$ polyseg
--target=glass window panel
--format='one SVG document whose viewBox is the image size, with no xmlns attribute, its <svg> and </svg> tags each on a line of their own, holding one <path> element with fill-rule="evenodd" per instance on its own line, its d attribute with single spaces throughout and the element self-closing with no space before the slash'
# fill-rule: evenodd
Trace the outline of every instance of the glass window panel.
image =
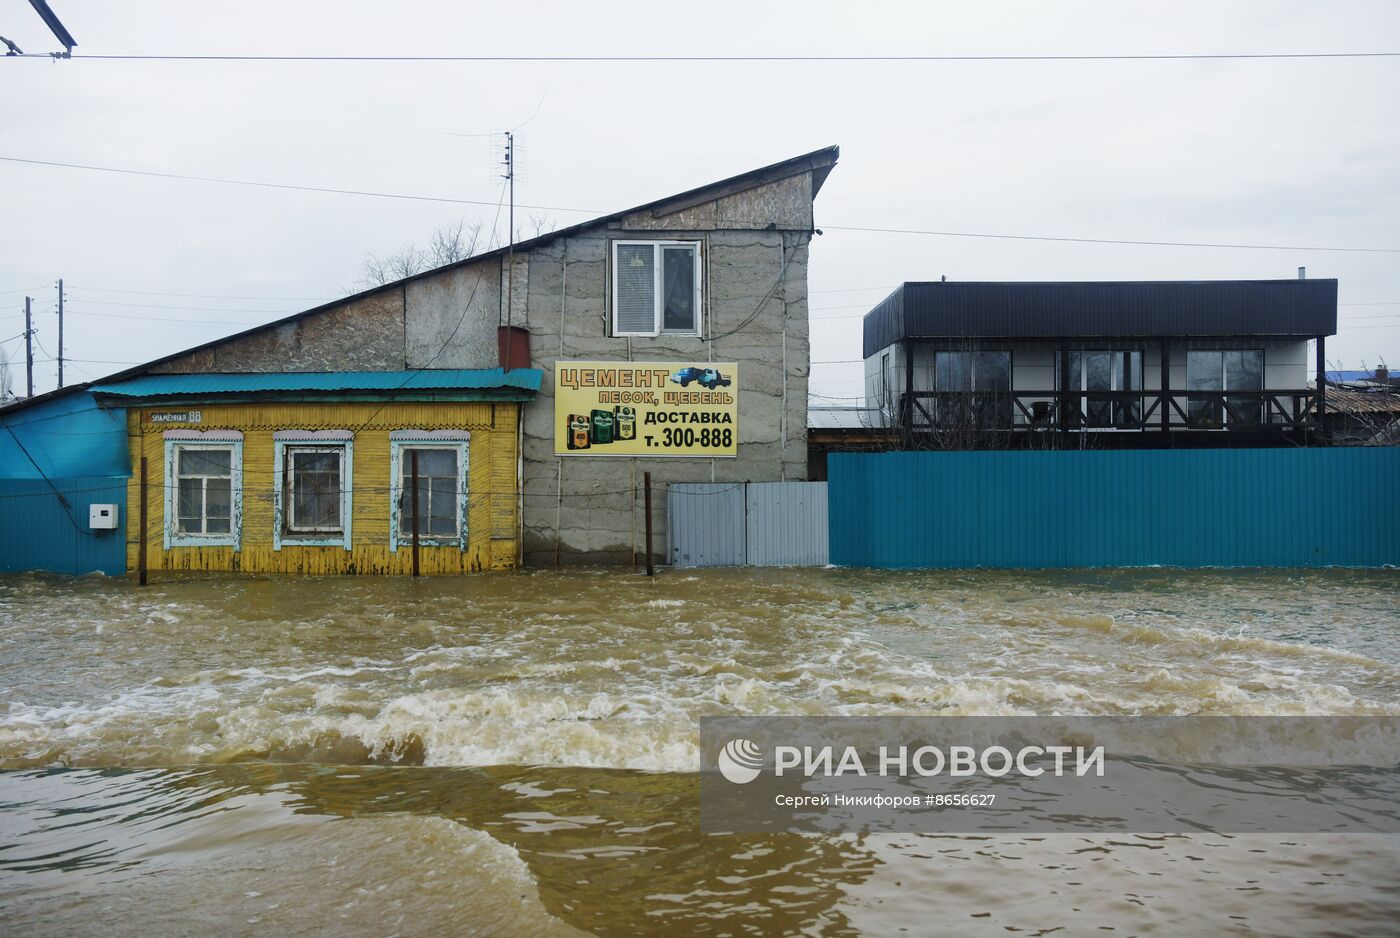
<svg viewBox="0 0 1400 938">
<path fill-rule="evenodd" d="M 1187 391 L 1223 391 L 1223 359 L 1222 352 L 1215 350 L 1198 351 L 1192 350 L 1187 352 Z M 1221 421 L 1223 414 L 1219 401 L 1215 399 L 1188 396 L 1188 421 L 1195 425 L 1218 425 Z"/>
<path fill-rule="evenodd" d="M 1010 396 L 1011 384 L 1011 357 L 1008 351 L 984 351 L 976 354 L 974 362 L 974 388 L 978 393 L 974 399 L 976 425 L 983 428 L 1005 428 L 1011 425 L 1013 403 Z"/>
<path fill-rule="evenodd" d="M 339 468 L 340 454 L 336 452 L 322 451 L 294 451 L 293 456 L 296 473 L 338 473 Z"/>
<path fill-rule="evenodd" d="M 1262 390 L 1262 353 L 1256 349 L 1224 352 L 1224 382 L 1226 390 Z M 1262 402 L 1258 397 L 1228 397 L 1227 402 L 1228 408 L 1225 415 L 1227 422 L 1257 424 L 1261 422 Z"/>
<path fill-rule="evenodd" d="M 182 533 L 203 533 L 203 480 L 199 478 L 181 478 L 178 482 L 178 504 L 177 508 L 178 530 Z"/>
<path fill-rule="evenodd" d="M 695 290 L 695 249 L 691 247 L 668 247 L 663 249 L 663 330 L 693 332 L 696 327 Z"/>
<path fill-rule="evenodd" d="M 231 449 L 181 449 L 178 454 L 179 462 L 178 473 L 183 476 L 194 475 L 225 476 L 230 475 Z"/>
<path fill-rule="evenodd" d="M 1009 392 L 1011 387 L 1011 368 L 1010 353 L 1002 351 L 977 352 L 975 364 L 975 390 L 1000 393 Z"/>
<path fill-rule="evenodd" d="M 420 477 L 447 476 L 455 476 L 457 472 L 457 450 L 424 448 L 422 449 L 404 449 L 403 454 L 402 470 L 405 481 L 412 477 L 412 456 L 415 451 L 418 455 L 418 470 Z"/>
<path fill-rule="evenodd" d="M 1225 390 L 1262 390 L 1262 355 L 1257 349 L 1224 352 L 1224 374 Z"/>
<path fill-rule="evenodd" d="M 339 527 L 339 498 L 309 487 L 303 488 L 299 486 L 299 490 L 294 495 L 294 518 L 296 527 L 308 529 L 335 529 Z"/>
<path fill-rule="evenodd" d="M 1084 391 L 1110 391 L 1113 386 L 1113 354 L 1108 352 L 1087 352 L 1083 354 L 1084 368 Z M 1083 409 L 1087 425 L 1093 427 L 1106 427 L 1112 424 L 1112 405 L 1111 398 L 1088 396 L 1084 399 Z"/>
<path fill-rule="evenodd" d="M 410 538 L 413 530 L 412 515 L 412 453 L 418 453 L 418 503 L 420 536 L 433 537 L 450 537 L 458 534 L 458 461 L 460 455 L 458 449 L 434 448 L 403 449 L 402 458 L 402 486 L 399 501 L 399 534 Z"/>
<path fill-rule="evenodd" d="M 291 525 L 294 529 L 335 531 L 341 528 L 341 470 L 342 452 L 330 451 L 294 451 L 290 453 L 292 465 Z"/>
<path fill-rule="evenodd" d="M 448 536 L 457 534 L 457 508 L 456 483 L 454 479 L 440 478 L 432 480 L 431 497 L 431 513 L 429 521 L 429 532 L 437 536 Z"/>
<path fill-rule="evenodd" d="M 217 517 L 209 517 L 206 523 L 206 533 L 215 534 L 223 534 L 230 533 L 231 529 L 231 519 L 227 517 L 215 518 Z"/>
<path fill-rule="evenodd" d="M 231 483 L 229 479 L 212 478 L 205 481 L 206 516 L 210 519 L 227 519 L 231 517 L 232 500 L 231 495 Z"/>
<path fill-rule="evenodd" d="M 941 392 L 950 391 L 964 391 L 971 390 L 971 353 L 954 351 L 938 351 L 935 357 L 935 370 L 936 390 Z"/>
<path fill-rule="evenodd" d="M 656 329 L 655 300 L 655 250 L 653 244 L 619 244 L 616 248 L 615 280 L 616 284 L 616 331 L 620 333 L 654 333 Z"/>
<path fill-rule="evenodd" d="M 1187 352 L 1187 390 L 1214 391 L 1222 390 L 1222 353 L 1218 351 L 1192 351 Z"/>
<path fill-rule="evenodd" d="M 1088 390 L 1110 390 L 1112 386 L 1111 354 L 1104 352 L 1083 353 L 1084 367 L 1084 382 L 1083 389 Z"/>
<path fill-rule="evenodd" d="M 1114 353 L 1114 390 L 1125 391 L 1141 391 L 1141 353 L 1136 351 Z M 1113 408 L 1113 421 L 1116 426 L 1125 427 L 1135 427 L 1140 424 L 1141 402 L 1138 398 L 1115 400 Z"/>
</svg>

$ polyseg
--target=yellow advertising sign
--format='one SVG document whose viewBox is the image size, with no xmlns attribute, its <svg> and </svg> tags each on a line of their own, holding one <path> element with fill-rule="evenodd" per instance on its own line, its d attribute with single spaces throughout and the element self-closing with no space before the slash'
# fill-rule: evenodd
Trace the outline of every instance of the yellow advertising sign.
<svg viewBox="0 0 1400 938">
<path fill-rule="evenodd" d="M 736 363 L 558 361 L 555 373 L 555 454 L 562 456 L 646 456 L 733 457 L 737 455 L 739 382 Z"/>
</svg>

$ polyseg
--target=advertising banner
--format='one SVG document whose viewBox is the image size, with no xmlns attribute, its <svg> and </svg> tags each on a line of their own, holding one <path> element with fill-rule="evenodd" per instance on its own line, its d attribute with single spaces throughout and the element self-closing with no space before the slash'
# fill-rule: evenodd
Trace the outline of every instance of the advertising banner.
<svg viewBox="0 0 1400 938">
<path fill-rule="evenodd" d="M 737 456 L 739 380 L 736 363 L 558 361 L 555 374 L 555 454 L 562 456 L 627 456 L 732 457 Z"/>
</svg>

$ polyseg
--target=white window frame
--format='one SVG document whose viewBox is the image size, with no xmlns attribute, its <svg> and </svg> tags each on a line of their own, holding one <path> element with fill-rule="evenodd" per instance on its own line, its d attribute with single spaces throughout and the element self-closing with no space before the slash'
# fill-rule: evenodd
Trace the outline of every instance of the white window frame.
<svg viewBox="0 0 1400 938">
<path fill-rule="evenodd" d="M 614 337 L 632 336 L 653 337 L 664 335 L 697 337 L 701 335 L 704 312 L 702 305 L 703 242 L 698 240 L 613 240 L 611 249 L 612 305 L 611 323 Z M 618 324 L 619 296 L 618 257 L 621 246 L 651 245 L 654 251 L 653 270 L 654 277 L 653 296 L 653 328 L 649 331 L 622 331 Z M 692 250 L 694 267 L 693 275 L 694 291 L 693 305 L 695 320 L 693 329 L 677 330 L 663 328 L 664 310 L 664 250 L 668 247 L 684 247 Z"/>
<path fill-rule="evenodd" d="M 277 431 L 274 435 L 273 549 L 277 551 L 286 546 L 340 546 L 349 551 L 352 545 L 353 493 L 353 435 L 348 431 Z M 341 481 L 340 504 L 342 527 L 338 529 L 292 531 L 287 519 L 291 508 L 287 501 L 290 466 L 287 459 L 288 450 L 338 452 L 341 457 Z"/>
<path fill-rule="evenodd" d="M 458 470 L 457 506 L 458 534 L 449 537 L 419 534 L 420 545 L 437 546 L 456 546 L 461 550 L 466 550 L 468 542 L 469 473 L 470 433 L 466 431 L 394 431 L 390 437 L 390 550 L 395 553 L 402 547 L 411 547 L 412 536 L 400 534 L 401 512 L 400 503 L 407 481 L 402 467 L 404 451 L 414 449 L 447 449 L 457 452 Z"/>
<path fill-rule="evenodd" d="M 241 548 L 242 508 L 242 472 L 243 444 L 241 432 L 233 431 L 170 431 L 165 436 L 165 449 L 164 548 L 229 546 L 238 552 Z M 230 450 L 230 531 L 225 533 L 205 534 L 182 533 L 178 526 L 178 452 L 186 450 Z"/>
</svg>

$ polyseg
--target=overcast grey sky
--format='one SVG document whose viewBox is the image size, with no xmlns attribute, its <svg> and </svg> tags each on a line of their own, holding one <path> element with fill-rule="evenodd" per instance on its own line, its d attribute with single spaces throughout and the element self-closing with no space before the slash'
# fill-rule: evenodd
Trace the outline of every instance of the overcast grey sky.
<svg viewBox="0 0 1400 938">
<path fill-rule="evenodd" d="M 883 63 L 319 63 L 0 60 L 0 155 L 183 174 L 488 201 L 474 206 L 226 186 L 0 162 L 0 340 L 22 331 L 22 295 L 34 294 L 41 344 L 56 351 L 55 279 L 68 283 L 70 382 L 100 375 L 340 296 L 353 287 L 365 252 L 388 252 L 458 218 L 489 223 L 501 188 L 491 174 L 491 139 L 473 136 L 528 122 L 517 136 L 524 168 L 517 201 L 606 213 L 830 144 L 842 146 L 842 158 L 816 203 L 818 225 L 1180 241 L 1400 249 L 1400 58 L 1343 60 Z M 1400 51 L 1400 3 L 1384 0 L 1125 3 L 1118 0 L 929 3 L 623 2 L 248 2 L 232 5 L 51 0 L 82 53 L 452 55 L 1069 54 Z M 1312 276 L 1340 279 L 1341 326 L 1328 357 L 1348 367 L 1400 362 L 1400 253 L 1346 253 L 1051 243 L 828 230 L 813 243 L 810 274 L 814 362 L 813 392 L 844 403 L 860 394 L 860 351 L 860 315 L 902 280 L 1180 279 L 1293 277 L 1303 264 Z M 31 53 L 58 47 L 25 0 L 0 0 L 0 33 Z M 39 391 L 53 387 L 53 365 L 37 366 Z M 582 221 L 589 213 L 553 211 L 556 226 Z M 22 342 L 2 346 L 22 360 Z"/>
</svg>

